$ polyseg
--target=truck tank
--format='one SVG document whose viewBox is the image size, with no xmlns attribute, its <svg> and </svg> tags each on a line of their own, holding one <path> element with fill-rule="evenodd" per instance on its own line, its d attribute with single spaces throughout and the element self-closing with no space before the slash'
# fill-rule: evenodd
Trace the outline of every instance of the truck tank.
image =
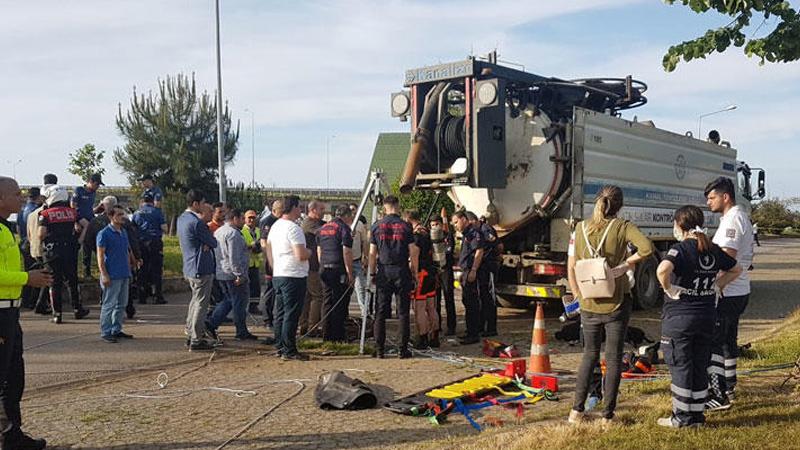
<svg viewBox="0 0 800 450">
<path fill-rule="evenodd" d="M 620 118 L 620 111 L 646 104 L 646 84 L 629 78 L 565 80 L 540 76 L 497 64 L 495 54 L 484 60 L 476 58 L 406 71 L 406 90 L 392 94 L 392 116 L 411 121 L 412 144 L 400 182 L 401 193 L 416 189 L 446 190 L 457 206 L 481 216 L 496 229 L 503 245 L 502 262 L 495 287 L 500 303 L 526 305 L 532 300 L 559 299 L 567 292 L 566 271 L 566 248 L 575 223 L 590 214 L 595 192 L 605 183 L 621 186 L 626 200 L 620 216 L 637 224 L 662 252 L 673 242 L 671 212 L 685 203 L 705 207 L 702 191 L 706 183 L 719 175 L 737 179 L 742 202 L 764 197 L 764 172 L 759 171 L 758 193 L 750 193 L 750 174 L 755 170 L 736 160 L 736 151 L 728 146 L 718 146 L 700 140 Z M 655 276 L 656 256 L 637 266 L 634 296 L 641 307 L 653 307 L 661 300 Z M 707 212 L 707 224 L 713 228 L 717 219 Z"/>
</svg>

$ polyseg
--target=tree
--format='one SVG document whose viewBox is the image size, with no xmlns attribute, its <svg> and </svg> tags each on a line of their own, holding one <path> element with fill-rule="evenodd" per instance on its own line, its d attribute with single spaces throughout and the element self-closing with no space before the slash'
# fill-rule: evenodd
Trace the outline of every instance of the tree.
<svg viewBox="0 0 800 450">
<path fill-rule="evenodd" d="M 114 151 L 114 161 L 127 173 L 129 181 L 133 184 L 144 175 L 152 175 L 157 184 L 167 190 L 185 192 L 191 189 L 200 189 L 211 199 L 216 191 L 218 173 L 216 99 L 205 91 L 197 95 L 194 77 L 179 74 L 175 77 L 167 76 L 166 80 L 158 80 L 158 93 L 138 94 L 135 86 L 128 111 L 124 111 L 120 103 L 116 124 L 120 133 L 127 141 L 124 146 Z M 223 113 L 224 164 L 231 164 L 238 148 L 239 129 L 232 131 L 230 113 L 226 104 Z"/>
<path fill-rule="evenodd" d="M 87 143 L 82 147 L 69 154 L 68 172 L 80 177 L 81 180 L 87 180 L 91 174 L 96 174 L 104 175 L 105 170 L 102 166 L 102 162 L 106 151 L 99 151 L 92 143 Z"/>
<path fill-rule="evenodd" d="M 391 191 L 393 195 L 397 196 L 400 201 L 400 206 L 402 210 L 417 210 L 420 214 L 423 220 L 426 219 L 428 214 L 431 213 L 431 217 L 437 216 L 438 217 L 442 207 L 446 208 L 449 216 L 454 212 L 455 207 L 445 191 L 437 196 L 436 192 L 431 190 L 414 189 L 407 194 L 401 194 L 399 188 L 400 182 L 398 178 L 391 186 Z"/>
<path fill-rule="evenodd" d="M 753 223 L 757 223 L 760 228 L 773 232 L 780 233 L 786 227 L 792 226 L 797 219 L 797 215 L 788 208 L 785 201 L 774 199 L 762 201 L 755 205 L 751 214 Z"/>
<path fill-rule="evenodd" d="M 744 47 L 744 53 L 749 57 L 755 56 L 760 58 L 760 63 L 790 62 L 800 59 L 800 15 L 793 9 L 788 1 L 779 0 L 664 0 L 671 5 L 678 1 L 698 13 L 704 13 L 712 9 L 734 19 L 724 27 L 709 30 L 702 36 L 670 47 L 662 61 L 664 69 L 669 72 L 674 71 L 681 59 L 687 62 L 699 58 L 703 58 L 714 52 L 722 53 L 732 44 L 736 47 Z M 758 38 L 754 36 L 771 17 L 777 18 L 777 24 L 773 30 L 764 37 Z M 763 17 L 761 23 L 748 38 L 743 30 L 749 26 L 754 15 Z"/>
</svg>

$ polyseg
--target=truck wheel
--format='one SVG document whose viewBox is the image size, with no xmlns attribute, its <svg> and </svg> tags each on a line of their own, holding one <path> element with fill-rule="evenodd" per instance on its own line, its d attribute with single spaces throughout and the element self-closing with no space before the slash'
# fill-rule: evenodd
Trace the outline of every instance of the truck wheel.
<svg viewBox="0 0 800 450">
<path fill-rule="evenodd" d="M 635 273 L 635 285 L 633 290 L 633 294 L 635 305 L 640 309 L 649 309 L 654 308 L 660 305 L 662 298 L 662 290 L 659 284 L 656 276 L 656 272 L 658 261 L 655 256 L 651 256 L 640 263 L 637 267 Z"/>
<path fill-rule="evenodd" d="M 531 299 L 527 297 L 510 295 L 502 295 L 504 296 L 497 295 L 497 301 L 500 306 L 505 308 L 525 310 L 529 308 L 532 303 Z"/>
</svg>

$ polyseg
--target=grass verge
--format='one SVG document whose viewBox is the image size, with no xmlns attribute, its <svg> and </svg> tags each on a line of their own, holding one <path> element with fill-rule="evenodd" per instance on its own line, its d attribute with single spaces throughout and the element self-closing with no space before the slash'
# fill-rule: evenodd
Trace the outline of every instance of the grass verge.
<svg viewBox="0 0 800 450">
<path fill-rule="evenodd" d="M 413 446 L 428 449 L 455 448 L 469 450 L 496 448 L 506 450 L 539 449 L 580 450 L 587 449 L 650 450 L 717 449 L 723 450 L 776 449 L 782 450 L 800 448 L 800 388 L 796 379 L 788 383 L 784 390 L 777 389 L 791 370 L 785 369 L 772 372 L 761 372 L 741 377 L 734 406 L 730 410 L 707 414 L 707 427 L 699 430 L 665 429 L 656 425 L 656 419 L 670 415 L 669 380 L 625 383 L 622 389 L 616 423 L 606 429 L 596 421 L 576 426 L 567 425 L 565 419 L 570 407 L 571 394 L 563 395 L 559 409 L 545 415 L 538 414 L 535 422 L 528 422 L 522 425 L 488 430 L 478 435 L 455 437 Z M 788 317 L 772 336 L 758 342 L 743 356 L 740 368 L 756 368 L 796 361 L 800 354 L 800 309 Z"/>
</svg>

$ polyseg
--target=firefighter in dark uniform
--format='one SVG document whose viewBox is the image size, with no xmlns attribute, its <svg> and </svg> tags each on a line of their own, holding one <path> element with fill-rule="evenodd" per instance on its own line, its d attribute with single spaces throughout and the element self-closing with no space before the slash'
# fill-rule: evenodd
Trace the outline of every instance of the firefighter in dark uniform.
<svg viewBox="0 0 800 450">
<path fill-rule="evenodd" d="M 459 260 L 459 266 L 462 272 L 460 281 L 462 289 L 462 302 L 465 308 L 466 334 L 460 338 L 460 344 L 465 345 L 479 342 L 482 325 L 481 314 L 481 304 L 479 295 L 478 276 L 484 256 L 484 240 L 478 228 L 469 221 L 465 212 L 459 211 L 452 216 L 456 230 L 462 234 L 461 252 Z"/>
<path fill-rule="evenodd" d="M 74 312 L 74 319 L 80 319 L 86 317 L 89 313 L 89 309 L 82 306 L 78 288 L 78 237 L 76 224 L 78 219 L 77 211 L 70 206 L 67 191 L 61 187 L 50 190 L 46 203 L 47 207 L 41 211 L 38 219 L 40 224 L 39 232 L 43 242 L 45 267 L 51 270 L 54 280 L 51 290 L 51 298 L 54 323 L 62 323 L 62 302 L 64 283 L 67 284 Z"/>
<path fill-rule="evenodd" d="M 153 295 L 155 304 L 167 304 L 162 292 L 163 260 L 163 234 L 166 230 L 166 221 L 161 209 L 154 207 L 154 197 L 147 192 L 142 199 L 142 203 L 139 210 L 135 212 L 131 221 L 137 226 L 143 264 L 138 276 L 139 292 L 139 304 L 146 304 L 148 296 Z"/>
<path fill-rule="evenodd" d="M 490 337 L 497 335 L 497 305 L 495 296 L 494 283 L 500 268 L 501 244 L 498 239 L 496 230 L 482 219 L 480 220 L 471 212 L 466 213 L 472 225 L 478 229 L 484 242 L 484 257 L 478 275 L 478 289 L 481 306 L 481 336 Z"/>
<path fill-rule="evenodd" d="M 389 195 L 384 198 L 383 203 L 385 217 L 372 226 L 370 237 L 369 272 L 376 283 L 376 315 L 374 323 L 374 334 L 377 346 L 374 356 L 383 359 L 385 348 L 385 328 L 386 318 L 390 316 L 392 295 L 396 297 L 398 304 L 398 318 L 400 322 L 401 337 L 399 358 L 410 358 L 412 355 L 408 346 L 410 338 L 410 293 L 414 287 L 415 280 L 412 274 L 418 271 L 419 248 L 413 243 L 413 233 L 410 225 L 399 217 L 399 201 L 396 196 Z"/>
<path fill-rule="evenodd" d="M 434 233 L 441 229 L 441 239 L 434 241 L 434 245 L 440 244 L 443 248 L 443 254 L 438 256 L 442 261 L 437 261 L 440 265 L 437 276 L 436 309 L 439 320 L 439 328 L 441 331 L 442 311 L 442 302 L 444 304 L 447 317 L 446 322 L 446 336 L 452 336 L 456 334 L 456 329 L 457 319 L 455 306 L 453 265 L 455 265 L 454 253 L 455 247 L 455 241 L 453 235 L 448 226 L 447 212 L 443 209 L 441 218 L 437 217 L 433 217 L 430 222 L 432 238 Z"/>
<path fill-rule="evenodd" d="M 349 288 L 354 282 L 352 249 L 353 239 L 350 227 L 352 223 L 352 213 L 348 207 L 340 206 L 335 211 L 335 218 L 321 227 L 317 233 L 318 253 L 318 259 L 320 263 L 320 275 L 323 286 L 323 305 L 322 314 L 325 318 L 323 326 L 323 341 L 345 342 L 347 340 L 345 323 L 347 318 L 350 296 Z"/>
<path fill-rule="evenodd" d="M 657 269 L 657 275 L 666 294 L 662 314 L 662 332 L 660 345 L 671 374 L 672 416 L 658 419 L 658 425 L 674 428 L 703 426 L 705 403 L 709 393 L 709 380 L 706 368 L 711 355 L 715 317 L 716 294 L 742 272 L 741 266 L 708 238 L 703 229 L 704 216 L 702 210 L 694 206 L 684 206 L 675 211 L 674 234 L 680 241 L 671 248 Z"/>
<path fill-rule="evenodd" d="M 421 224 L 421 219 L 418 211 L 407 211 L 406 217 L 413 230 L 414 242 L 419 250 L 419 264 L 416 282 L 416 287 L 412 292 L 412 301 L 417 329 L 417 341 L 414 346 L 419 349 L 425 349 L 429 347 L 435 348 L 439 347 L 439 331 L 440 321 L 436 309 L 436 268 L 433 258 L 433 246 L 428 229 Z"/>
<path fill-rule="evenodd" d="M 20 298 L 22 287 L 43 288 L 50 285 L 54 279 L 43 270 L 24 271 L 20 252 L 7 219 L 13 213 L 19 211 L 22 200 L 21 192 L 15 180 L 5 177 L 0 177 L 0 430 L 3 434 L 0 438 L 0 448 L 11 450 L 39 450 L 45 448 L 47 442 L 43 439 L 35 439 L 21 431 L 22 421 L 20 404 L 24 389 L 25 370 L 23 356 L 23 336 L 19 321 Z"/>
</svg>

